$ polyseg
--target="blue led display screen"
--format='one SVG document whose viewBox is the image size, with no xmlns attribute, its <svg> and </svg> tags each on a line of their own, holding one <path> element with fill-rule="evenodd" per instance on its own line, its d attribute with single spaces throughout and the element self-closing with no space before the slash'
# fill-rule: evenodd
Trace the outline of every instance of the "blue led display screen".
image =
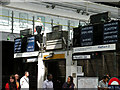
<svg viewBox="0 0 120 90">
<path fill-rule="evenodd" d="M 35 51 L 35 37 L 33 35 L 32 37 L 28 37 L 27 40 L 27 52 L 30 52 Z"/>
<path fill-rule="evenodd" d="M 14 45 L 14 53 L 21 53 L 21 49 L 22 41 L 21 39 L 15 39 L 14 42 L 15 42 Z"/>
</svg>

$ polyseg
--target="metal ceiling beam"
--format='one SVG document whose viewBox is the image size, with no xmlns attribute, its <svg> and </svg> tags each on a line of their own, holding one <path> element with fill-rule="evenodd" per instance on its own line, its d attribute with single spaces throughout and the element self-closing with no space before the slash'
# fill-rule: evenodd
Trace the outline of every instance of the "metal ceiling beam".
<svg viewBox="0 0 120 90">
<path fill-rule="evenodd" d="M 116 7 L 109 6 L 105 5 L 92 2 L 90 2 L 94 0 L 89 0 L 83 1 L 83 0 L 80 2 L 79 3 L 80 0 L 77 0 L 73 2 L 69 1 L 71 2 L 64 2 L 60 0 L 59 1 L 53 2 L 40 2 L 40 3 L 48 5 L 53 5 L 53 4 L 57 6 L 55 7 L 60 7 L 60 8 L 68 10 L 66 9 L 68 9 L 72 11 L 74 8 L 74 11 L 78 12 L 77 11 L 78 9 L 84 11 L 89 12 L 91 14 L 92 13 L 93 14 L 97 13 L 104 12 L 108 11 L 112 13 L 111 14 L 112 18 L 118 18 L 119 14 L 118 16 L 118 8 Z M 108 0 L 111 1 L 113 0 Z M 114 0 L 117 1 L 119 0 Z"/>
</svg>

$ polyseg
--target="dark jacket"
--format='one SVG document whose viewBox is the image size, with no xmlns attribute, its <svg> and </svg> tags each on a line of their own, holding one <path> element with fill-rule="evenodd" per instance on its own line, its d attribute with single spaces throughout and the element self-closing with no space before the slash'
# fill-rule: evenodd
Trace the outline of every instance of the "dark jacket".
<svg viewBox="0 0 120 90">
<path fill-rule="evenodd" d="M 12 83 L 6 83 L 5 88 L 5 90 L 18 90 L 16 84 Z"/>
<path fill-rule="evenodd" d="M 75 85 L 74 84 L 74 83 L 67 84 L 69 83 L 65 82 L 62 87 L 63 88 L 69 88 L 73 89 Z"/>
</svg>

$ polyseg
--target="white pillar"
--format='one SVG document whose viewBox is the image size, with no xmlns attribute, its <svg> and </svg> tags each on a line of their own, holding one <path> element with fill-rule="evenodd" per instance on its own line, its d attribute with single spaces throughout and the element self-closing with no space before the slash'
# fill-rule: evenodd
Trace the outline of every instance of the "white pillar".
<svg viewBox="0 0 120 90">
<path fill-rule="evenodd" d="M 43 55 L 40 54 L 38 58 L 38 83 L 37 87 L 40 88 L 42 88 L 43 82 L 44 80 L 45 68 L 43 61 Z"/>
<path fill-rule="evenodd" d="M 75 79 L 73 81 L 75 85 L 75 88 L 77 88 L 77 65 L 72 65 L 71 68 L 71 77 L 72 75 L 72 74 L 76 74 L 76 76 L 72 78 Z M 75 62 L 76 62 L 76 61 L 75 60 Z"/>
<path fill-rule="evenodd" d="M 66 51 L 66 81 L 68 76 L 72 76 L 73 73 L 76 74 L 76 77 L 74 77 L 74 81 L 73 81 L 75 85 L 75 89 L 77 86 L 77 61 L 73 61 L 72 58 L 72 50 L 71 52 L 70 50 L 68 55 Z"/>
</svg>

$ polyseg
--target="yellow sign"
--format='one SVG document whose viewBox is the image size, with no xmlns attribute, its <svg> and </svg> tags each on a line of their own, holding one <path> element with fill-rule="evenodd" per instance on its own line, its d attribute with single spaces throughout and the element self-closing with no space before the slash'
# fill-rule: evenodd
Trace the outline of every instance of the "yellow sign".
<svg viewBox="0 0 120 90">
<path fill-rule="evenodd" d="M 50 55 L 45 55 L 43 56 L 43 60 L 47 60 L 54 59 L 65 59 L 65 54 L 54 54 L 53 56 L 49 58 L 44 58 Z"/>
</svg>

